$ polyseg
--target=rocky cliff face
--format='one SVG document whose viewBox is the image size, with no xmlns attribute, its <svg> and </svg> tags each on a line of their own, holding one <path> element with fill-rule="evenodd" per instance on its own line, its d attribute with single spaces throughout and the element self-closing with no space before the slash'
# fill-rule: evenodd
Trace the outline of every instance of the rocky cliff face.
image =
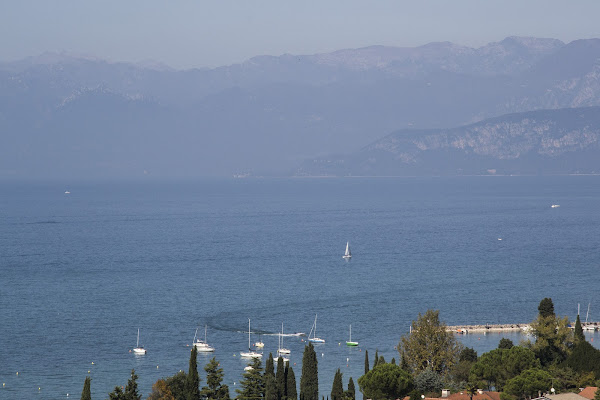
<svg viewBox="0 0 600 400">
<path fill-rule="evenodd" d="M 452 129 L 428 130 L 404 130 L 393 133 L 369 145 L 357 152 L 346 156 L 327 157 L 309 160 L 297 171 L 298 175 L 416 175 L 438 174 L 445 175 L 468 174 L 541 174 L 600 173 L 600 107 L 589 107 L 553 110 L 546 110 L 507 115 Z"/>
</svg>

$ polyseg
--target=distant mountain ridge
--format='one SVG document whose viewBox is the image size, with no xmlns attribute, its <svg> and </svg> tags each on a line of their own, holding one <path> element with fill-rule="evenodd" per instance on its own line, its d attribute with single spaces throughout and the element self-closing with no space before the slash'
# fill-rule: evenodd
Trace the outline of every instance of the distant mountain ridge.
<svg viewBox="0 0 600 400">
<path fill-rule="evenodd" d="M 174 70 L 162 65 L 116 63 L 65 54 L 46 54 L 11 63 L 0 63 L 0 132 L 0 176 L 138 176 L 146 171 L 159 176 L 227 176 L 250 173 L 270 175 L 285 174 L 308 158 L 333 153 L 351 153 L 391 132 L 404 128 L 437 129 L 465 125 L 504 114 L 544 109 L 600 106 L 600 39 L 578 40 L 567 44 L 554 39 L 511 37 L 475 49 L 442 41 L 412 48 L 376 46 L 310 55 L 257 56 L 243 63 L 211 69 Z M 54 151 L 45 151 L 50 144 Z"/>
<path fill-rule="evenodd" d="M 343 156 L 323 157 L 306 161 L 296 174 L 302 176 L 337 176 L 468 175 L 522 174 L 600 174 L 600 107 L 587 107 L 552 110 L 542 110 L 501 116 L 458 128 L 426 130 L 403 130 L 392 133 L 354 153 Z"/>
</svg>

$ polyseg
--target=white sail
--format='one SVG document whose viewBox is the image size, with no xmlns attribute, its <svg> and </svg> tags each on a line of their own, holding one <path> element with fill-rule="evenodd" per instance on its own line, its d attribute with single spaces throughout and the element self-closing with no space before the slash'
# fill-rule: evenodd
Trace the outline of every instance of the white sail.
<svg viewBox="0 0 600 400">
<path fill-rule="evenodd" d="M 343 258 L 348 259 L 352 257 L 349 245 L 349 242 L 347 242 L 345 253 L 343 257 Z"/>
</svg>

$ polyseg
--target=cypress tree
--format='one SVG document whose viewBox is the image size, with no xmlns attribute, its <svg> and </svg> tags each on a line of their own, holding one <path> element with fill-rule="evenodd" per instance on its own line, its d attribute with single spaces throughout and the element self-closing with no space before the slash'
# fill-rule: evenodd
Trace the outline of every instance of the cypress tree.
<svg viewBox="0 0 600 400">
<path fill-rule="evenodd" d="M 318 367 L 316 353 L 313 344 L 309 342 L 308 346 L 305 346 L 302 364 L 302 373 L 300 383 L 300 398 L 303 400 L 318 400 Z"/>
<path fill-rule="evenodd" d="M 290 366 L 285 370 L 287 370 L 286 391 L 286 399 L 289 400 L 297 400 L 298 396 L 297 395 L 297 389 L 295 375 L 292 367 Z"/>
<path fill-rule="evenodd" d="M 91 400 L 91 386 L 90 388 L 91 383 L 91 379 L 90 377 L 86 377 L 84 382 L 84 386 L 82 391 L 81 400 Z"/>
<path fill-rule="evenodd" d="M 355 400 L 356 396 L 355 386 L 353 380 L 351 376 L 349 379 L 348 385 L 348 389 L 346 393 L 346 398 L 349 400 Z"/>
<path fill-rule="evenodd" d="M 585 341 L 585 337 L 583 333 L 582 325 L 581 324 L 579 315 L 577 315 L 576 323 L 575 326 L 574 335 L 575 341 Z"/>
<path fill-rule="evenodd" d="M 538 307 L 539 315 L 543 318 L 551 317 L 555 317 L 555 314 L 553 302 L 551 298 L 544 298 L 540 303 Z"/>
<path fill-rule="evenodd" d="M 274 362 L 273 358 L 272 353 L 269 353 L 269 357 L 265 365 L 265 371 L 263 376 L 264 380 L 264 392 L 266 400 L 277 400 L 277 390 L 275 378 L 274 367 Z"/>
<path fill-rule="evenodd" d="M 285 364 L 281 355 L 278 359 L 277 364 L 276 376 L 275 377 L 277 392 L 277 400 L 282 400 L 285 396 L 285 386 L 286 382 L 285 371 Z"/>
<path fill-rule="evenodd" d="M 186 396 L 187 400 L 200 400 L 200 387 L 199 389 L 200 380 L 197 368 L 197 349 L 194 345 L 190 357 L 189 364 L 189 368 L 187 377 L 186 382 Z"/>
<path fill-rule="evenodd" d="M 227 400 L 230 398 L 229 393 L 229 388 L 227 385 L 223 385 L 222 382 L 224 375 L 223 369 L 219 365 L 214 356 L 204 368 L 207 374 L 206 381 L 206 386 L 202 387 L 201 396 L 205 397 L 209 400 Z"/>
<path fill-rule="evenodd" d="M 404 352 L 402 352 L 401 356 L 400 365 L 401 369 L 405 371 L 410 373 L 410 367 L 408 363 L 407 358 Z"/>
<path fill-rule="evenodd" d="M 135 373 L 135 369 L 132 369 L 130 379 L 129 379 L 126 387 L 125 388 L 124 395 L 124 399 L 127 400 L 141 400 L 142 396 L 138 393 L 137 381 L 138 377 Z"/>
<path fill-rule="evenodd" d="M 380 356 L 377 365 L 385 364 L 386 363 L 384 357 L 382 356 Z"/>
<path fill-rule="evenodd" d="M 265 366 L 265 370 L 264 374 L 265 376 L 270 375 L 274 376 L 275 375 L 274 364 L 274 360 L 272 354 L 273 353 L 269 353 L 269 356 L 266 362 Z"/>
<path fill-rule="evenodd" d="M 373 363 L 373 368 L 374 370 L 376 366 L 377 366 L 379 361 L 378 351 L 376 348 L 376 351 Z"/>
<path fill-rule="evenodd" d="M 364 373 L 366 374 L 368 373 L 370 368 L 369 367 L 368 350 L 365 350 L 365 356 L 364 369 Z"/>
<path fill-rule="evenodd" d="M 339 368 L 338 368 L 334 376 L 331 393 L 331 400 L 343 400 L 344 394 L 343 384 L 342 379 L 342 374 Z"/>
<path fill-rule="evenodd" d="M 262 365 L 260 359 L 253 357 L 251 367 L 253 368 L 243 373 L 243 378 L 240 382 L 241 389 L 235 389 L 238 395 L 235 399 L 246 400 L 254 400 L 263 398 L 265 393 L 264 380 L 262 373 Z"/>
<path fill-rule="evenodd" d="M 395 358 L 392 358 L 391 362 L 389 363 L 391 364 L 396 365 L 396 361 Z"/>
</svg>

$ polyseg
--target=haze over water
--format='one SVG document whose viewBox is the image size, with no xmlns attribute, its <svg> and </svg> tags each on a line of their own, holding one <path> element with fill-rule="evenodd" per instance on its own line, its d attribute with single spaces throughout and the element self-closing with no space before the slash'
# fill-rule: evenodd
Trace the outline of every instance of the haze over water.
<svg viewBox="0 0 600 400">
<path fill-rule="evenodd" d="M 0 391 L 0 398 L 66 398 L 67 392 L 78 397 L 89 369 L 93 398 L 106 398 L 115 385 L 124 385 L 132 367 L 138 372 L 140 390 L 146 398 L 156 380 L 187 369 L 194 329 L 208 325 L 208 340 L 225 371 L 225 382 L 234 390 L 246 364 L 238 354 L 247 348 L 247 322 L 251 318 L 253 332 L 261 332 L 266 355 L 277 350 L 277 335 L 283 321 L 285 332 L 308 332 L 318 313 L 318 335 L 327 341 L 317 347 L 321 395 L 328 395 L 336 367 L 343 369 L 345 386 L 350 375 L 356 381 L 362 374 L 365 348 L 372 359 L 377 348 L 387 361 L 399 357 L 394 347 L 418 313 L 434 307 L 447 324 L 524 323 L 535 319 L 540 299 L 552 296 L 557 313 L 574 319 L 579 302 L 583 315 L 591 302 L 590 320 L 600 320 L 597 292 L 600 227 L 600 176 L 563 176 L 559 177 L 489 177 L 373 179 L 255 179 L 128 183 L 0 183 L 0 380 L 7 385 Z M 481 353 L 495 347 L 503 335 L 469 335 L 461 339 Z M 299 338 L 286 337 L 284 345 L 292 350 L 291 359 L 299 385 L 303 344 Z M 128 352 L 136 345 L 137 328 L 149 354 L 139 357 Z M 345 348 L 350 323 L 359 348 Z M 346 241 L 350 241 L 353 257 L 348 263 L 342 257 Z M 198 364 L 204 385 L 203 367 L 211 356 L 199 355 Z M 505 335 L 517 343 L 521 335 Z"/>
</svg>

